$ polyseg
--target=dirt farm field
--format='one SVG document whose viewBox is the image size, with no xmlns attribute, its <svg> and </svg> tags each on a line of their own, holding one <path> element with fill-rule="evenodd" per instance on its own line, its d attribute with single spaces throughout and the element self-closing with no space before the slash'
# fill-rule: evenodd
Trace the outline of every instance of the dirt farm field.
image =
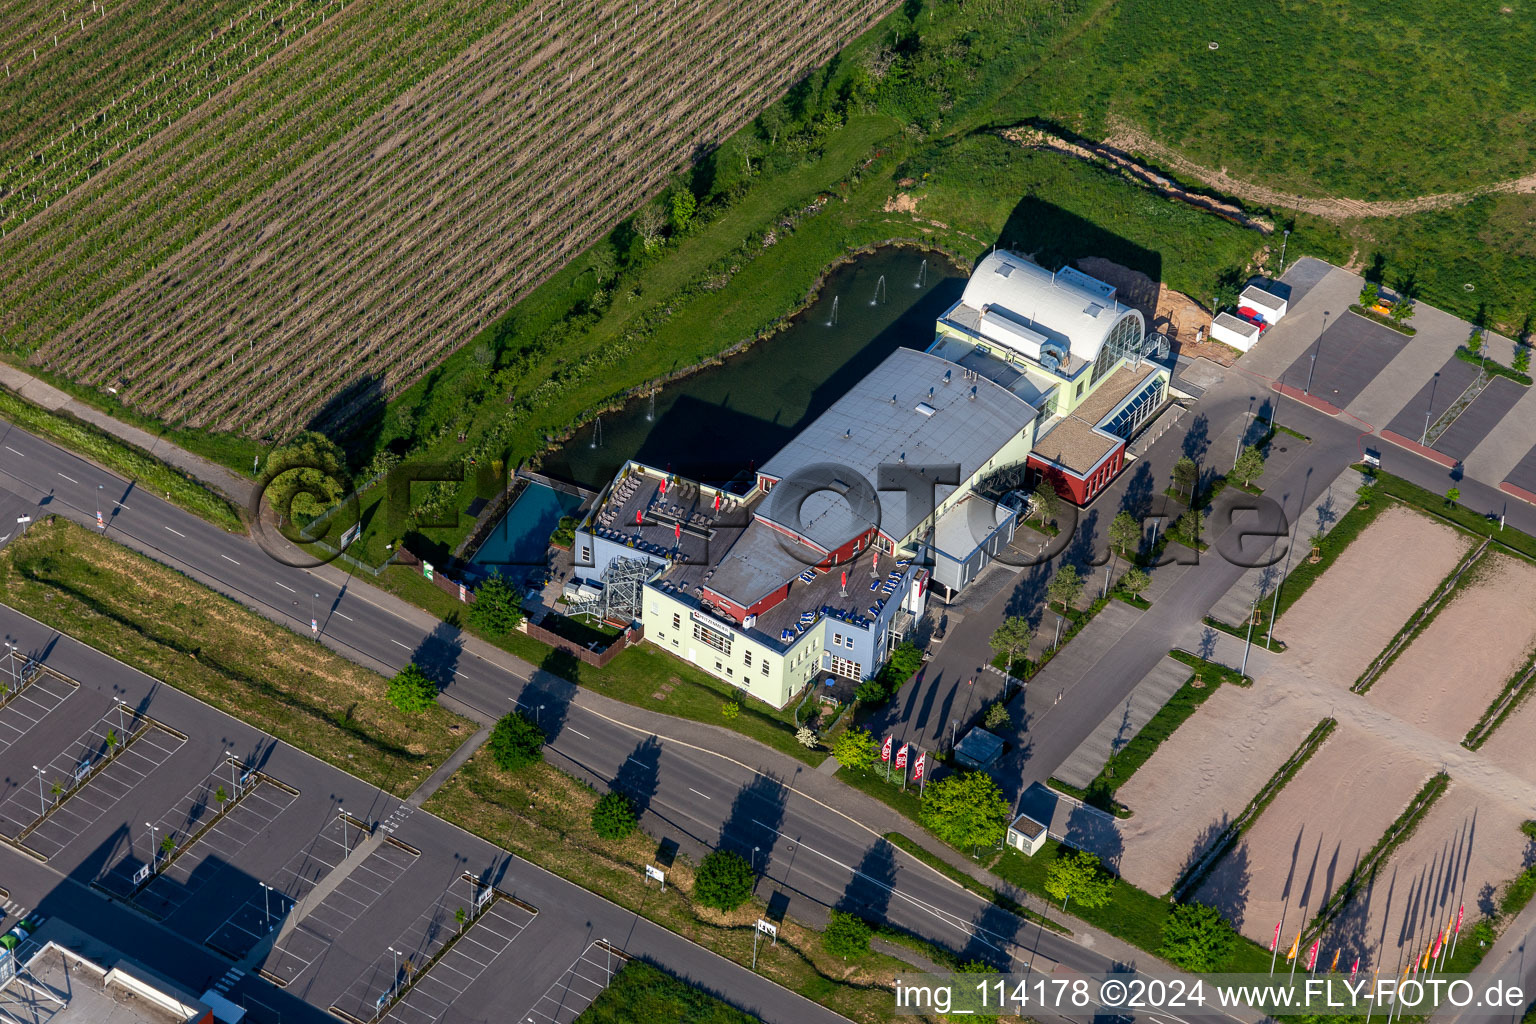
<svg viewBox="0 0 1536 1024">
<path fill-rule="evenodd" d="M 1536 566 L 1508 555 L 1488 554 L 1471 571 L 1478 574 L 1473 582 L 1463 587 L 1369 690 L 1366 698 L 1373 704 L 1442 739 L 1459 743 L 1512 676 L 1525 664 L 1536 636 Z"/>
<path fill-rule="evenodd" d="M 1303 673 L 1323 677 L 1345 689 L 1351 685 L 1470 548 L 1470 539 L 1456 530 L 1403 507 L 1386 509 L 1281 618 L 1274 632 L 1290 646 L 1289 654 Z M 1404 553 L 1412 552 L 1412 564 L 1405 566 Z"/>
<path fill-rule="evenodd" d="M 1125 846 L 1121 869 L 1127 880 L 1158 895 L 1167 892 L 1186 863 L 1203 851 L 1285 761 L 1324 714 L 1271 690 L 1223 686 L 1187 721 L 1117 793 L 1117 799 L 1132 809 L 1134 815 L 1120 825 Z"/>
<path fill-rule="evenodd" d="M 1226 856 L 1193 898 L 1221 909 L 1246 936 L 1267 943 L 1282 916 L 1296 926 L 1316 912 L 1436 770 L 1429 762 L 1404 754 L 1390 742 L 1371 735 L 1349 723 L 1342 723 L 1265 811 L 1235 849 Z"/>
<path fill-rule="evenodd" d="M 1486 885 L 1498 889 L 1520 870 L 1529 840 L 1518 830 L 1526 815 L 1509 802 L 1485 797 L 1454 780 L 1412 835 L 1379 874 L 1370 890 L 1360 895 L 1328 931 L 1324 946 L 1344 948 L 1344 960 L 1360 955 L 1363 965 L 1373 967 L 1396 964 L 1400 945 L 1421 951 L 1427 939 L 1465 902 L 1468 922 L 1490 910 L 1492 894 L 1483 892 Z"/>
</svg>

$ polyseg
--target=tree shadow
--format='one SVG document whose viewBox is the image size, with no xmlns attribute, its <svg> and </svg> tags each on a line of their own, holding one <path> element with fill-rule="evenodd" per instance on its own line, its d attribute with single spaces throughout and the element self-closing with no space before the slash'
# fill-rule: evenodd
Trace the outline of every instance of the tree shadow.
<svg viewBox="0 0 1536 1024">
<path fill-rule="evenodd" d="M 428 636 L 422 640 L 412 653 L 411 660 L 441 690 L 452 682 L 463 648 L 462 632 L 456 625 L 446 622 L 439 622 Z"/>
<path fill-rule="evenodd" d="M 778 829 L 783 823 L 789 790 L 778 777 L 757 773 L 750 783 L 738 790 L 728 815 L 721 827 L 718 846 L 734 848 L 751 861 L 755 873 L 764 872 L 780 836 Z"/>
<path fill-rule="evenodd" d="M 571 652 L 561 648 L 552 648 L 540 663 L 540 670 L 564 680 L 579 685 L 581 681 L 582 662 Z"/>
<path fill-rule="evenodd" d="M 969 940 L 959 953 L 961 960 L 985 963 L 996 971 L 1011 970 L 1011 957 L 1007 947 L 1016 943 L 1024 922 L 1012 912 L 996 905 L 988 905 L 972 920 Z"/>
<path fill-rule="evenodd" d="M 1210 447 L 1210 425 L 1208 416 L 1204 413 L 1200 413 L 1193 417 L 1181 444 L 1182 455 L 1202 465 Z"/>
<path fill-rule="evenodd" d="M 1125 481 L 1125 488 L 1121 500 L 1121 509 L 1129 512 L 1139 519 L 1144 517 L 1150 509 L 1155 487 L 1154 475 L 1150 463 L 1145 459 L 1140 459 Z"/>
<path fill-rule="evenodd" d="M 1200 635 L 1197 647 L 1197 652 L 1200 658 L 1208 661 L 1212 659 L 1218 639 L 1217 630 L 1207 625 L 1203 629 Z"/>
<path fill-rule="evenodd" d="M 1240 842 L 1223 856 L 1219 868 L 1208 875 L 1199 892 L 1199 901 L 1216 909 L 1237 929 L 1241 929 L 1244 921 L 1251 879 L 1250 856 L 1247 842 Z"/>
<path fill-rule="evenodd" d="M 885 920 L 895 883 L 896 865 L 892 845 L 884 839 L 878 839 L 864 853 L 841 897 L 834 908 L 875 921 Z"/>
<path fill-rule="evenodd" d="M 661 745 L 657 737 L 651 736 L 639 744 L 624 761 L 613 781 L 611 788 L 627 796 L 636 808 L 637 817 L 647 812 L 658 788 L 659 764 Z"/>
<path fill-rule="evenodd" d="M 1104 864 L 1118 871 L 1125 844 L 1114 819 L 1111 815 L 1092 807 L 1075 806 L 1069 815 L 1064 827 L 1063 835 L 1067 844 L 1096 854 Z"/>
</svg>

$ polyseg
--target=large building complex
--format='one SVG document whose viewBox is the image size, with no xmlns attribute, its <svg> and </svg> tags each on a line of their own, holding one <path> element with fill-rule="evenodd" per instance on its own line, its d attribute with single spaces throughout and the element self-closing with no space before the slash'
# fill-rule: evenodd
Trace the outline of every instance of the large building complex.
<svg viewBox="0 0 1536 1024">
<path fill-rule="evenodd" d="M 1145 336 L 1142 314 L 1116 301 L 1114 288 L 1074 271 L 1051 272 L 1004 251 L 983 260 L 958 303 L 946 312 L 927 351 L 903 348 L 890 355 L 761 467 L 744 496 L 630 461 L 598 496 L 576 532 L 576 563 L 589 609 L 642 622 L 645 638 L 779 708 L 822 673 L 857 681 L 877 672 L 933 590 L 948 598 L 962 589 L 1012 540 L 1021 507 L 1018 487 L 1043 475 L 1074 501 L 1089 502 L 1124 465 L 1125 442 L 1166 402 L 1168 372 L 1142 358 Z"/>
</svg>

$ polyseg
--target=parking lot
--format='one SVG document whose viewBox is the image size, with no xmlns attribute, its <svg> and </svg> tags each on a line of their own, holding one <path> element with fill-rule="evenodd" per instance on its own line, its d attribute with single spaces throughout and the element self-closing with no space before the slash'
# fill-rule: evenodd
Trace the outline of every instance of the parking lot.
<svg viewBox="0 0 1536 1024">
<path fill-rule="evenodd" d="M 51 672 L 44 671 L 39 673 L 0 709 L 0 753 L 7 749 L 75 693 L 78 687 L 74 682 Z M 20 671 L 18 658 L 10 657 L 5 662 L 3 683 L 13 685 L 19 677 L 12 674 Z"/>
<path fill-rule="evenodd" d="M 571 1024 L 597 997 L 607 987 L 612 977 L 628 959 L 625 955 L 610 948 L 606 943 L 594 942 L 544 994 L 525 1016 L 523 1024 Z M 425 1024 L 418 1020 L 408 1024 Z"/>
<path fill-rule="evenodd" d="M 1393 330 L 1356 315 L 1346 313 L 1334 317 L 1317 342 L 1298 356 L 1279 378 L 1282 384 L 1306 391 L 1340 409 L 1347 407 L 1411 340 Z"/>
</svg>

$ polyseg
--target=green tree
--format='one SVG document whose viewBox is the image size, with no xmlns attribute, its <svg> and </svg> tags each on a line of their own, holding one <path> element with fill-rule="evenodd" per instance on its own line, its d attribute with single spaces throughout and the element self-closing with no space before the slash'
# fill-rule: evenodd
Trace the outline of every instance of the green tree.
<svg viewBox="0 0 1536 1024">
<path fill-rule="evenodd" d="M 733 721 L 739 716 L 740 710 L 740 706 L 738 702 L 734 700 L 726 700 L 722 707 L 722 714 L 725 719 L 729 721 Z"/>
<path fill-rule="evenodd" d="M 221 805 L 226 802 L 228 798 L 228 794 L 222 785 L 218 785 L 214 793 L 214 797 L 217 804 Z"/>
<path fill-rule="evenodd" d="M 1515 372 L 1523 374 L 1529 374 L 1531 360 L 1531 351 L 1530 346 L 1522 343 L 1517 343 L 1514 348 L 1512 366 Z"/>
<path fill-rule="evenodd" d="M 1258 476 L 1263 472 L 1265 460 L 1261 451 L 1256 446 L 1244 446 L 1236 459 L 1233 469 L 1234 474 L 1243 480 L 1245 485 L 1251 484 L 1252 479 Z"/>
<path fill-rule="evenodd" d="M 1005 618 L 989 638 L 989 645 L 996 653 L 1003 654 L 1006 658 L 1006 668 L 1011 669 L 1012 664 L 1021 656 L 1026 653 L 1032 640 L 1032 630 L 1026 618 L 1022 616 L 1010 616 Z"/>
<path fill-rule="evenodd" d="M 1445 497 L 1445 502 L 1450 506 L 1455 507 L 1459 501 L 1460 496 L 1460 492 L 1459 488 L 1455 486 L 1451 486 L 1446 492 Z"/>
<path fill-rule="evenodd" d="M 1128 555 L 1132 549 L 1139 546 L 1142 534 L 1142 524 L 1128 511 L 1121 510 L 1113 519 L 1108 529 L 1108 537 L 1122 555 Z"/>
<path fill-rule="evenodd" d="M 1359 295 L 1359 305 L 1367 309 L 1374 305 L 1378 300 L 1380 295 L 1380 291 L 1379 287 L 1376 283 L 1367 281 L 1363 287 Z"/>
<path fill-rule="evenodd" d="M 160 842 L 160 849 L 162 856 L 167 855 L 174 851 L 176 845 L 174 835 L 168 832 Z"/>
<path fill-rule="evenodd" d="M 864 770 L 872 767 L 878 755 L 878 743 L 868 730 L 857 728 L 849 728 L 840 734 L 834 741 L 831 752 L 840 765 L 851 769 Z"/>
<path fill-rule="evenodd" d="M 493 729 L 487 745 L 493 762 L 503 771 L 514 772 L 542 760 L 545 734 L 538 724 L 529 716 L 520 711 L 502 716 Z"/>
<path fill-rule="evenodd" d="M 1483 346 L 1484 338 L 1482 329 L 1474 327 L 1470 333 L 1465 345 L 1466 349 L 1470 354 L 1477 355 L 1481 353 Z"/>
<path fill-rule="evenodd" d="M 1147 573 L 1138 567 L 1132 566 L 1122 576 L 1118 587 L 1125 593 L 1133 597 L 1138 596 L 1148 585 L 1150 581 Z"/>
<path fill-rule="evenodd" d="M 1223 965 L 1234 947 L 1237 936 L 1231 927 L 1214 908 L 1200 904 L 1180 904 L 1173 908 L 1165 922 L 1159 953 L 1175 965 L 1194 972 L 1211 972 Z"/>
<path fill-rule="evenodd" d="M 491 576 L 480 584 L 474 591 L 475 601 L 470 606 L 468 616 L 470 624 L 495 636 L 505 636 L 514 630 L 522 619 L 521 594 L 498 572 L 493 572 Z"/>
<path fill-rule="evenodd" d="M 437 685 L 413 661 L 399 671 L 388 683 L 387 698 L 399 710 L 406 713 L 420 713 L 434 705 L 438 691 Z"/>
<path fill-rule="evenodd" d="M 672 194 L 670 202 L 669 219 L 670 226 L 674 234 L 681 234 L 689 229 L 697 210 L 697 199 L 688 187 L 678 187 Z"/>
<path fill-rule="evenodd" d="M 1084 583 L 1076 567 L 1070 564 L 1063 564 L 1056 572 L 1047 587 L 1048 596 L 1052 602 L 1058 603 L 1064 609 L 1070 608 L 1083 592 Z"/>
<path fill-rule="evenodd" d="M 989 730 L 996 730 L 1008 727 L 1011 723 L 1011 716 L 1005 704 L 1001 701 L 996 701 L 987 706 L 984 718 L 985 727 Z"/>
<path fill-rule="evenodd" d="M 1039 513 L 1042 526 L 1059 512 L 1060 498 L 1051 482 L 1043 478 L 1036 487 L 1032 495 L 1032 500 L 1035 510 Z"/>
<path fill-rule="evenodd" d="M 1399 324 L 1403 324 L 1413 317 L 1415 310 L 1415 302 L 1405 295 L 1397 300 L 1389 311 L 1390 319 Z"/>
<path fill-rule="evenodd" d="M 858 702 L 870 705 L 878 705 L 889 699 L 891 692 L 884 682 L 883 674 L 861 681 L 855 690 L 855 698 Z"/>
<path fill-rule="evenodd" d="M 265 469 L 267 486 L 262 495 L 285 524 L 297 517 L 303 521 L 317 516 L 346 497 L 349 482 L 345 469 L 345 458 L 340 448 L 326 436 L 314 431 L 303 431 L 267 456 Z"/>
<path fill-rule="evenodd" d="M 1175 488 L 1181 493 L 1192 498 L 1199 478 L 1198 466 L 1190 456 L 1181 456 L 1177 461 L 1173 469 L 1173 479 Z"/>
<path fill-rule="evenodd" d="M 1010 814 L 1010 805 L 989 775 L 984 772 L 967 772 L 946 776 L 927 785 L 920 811 L 921 822 L 940 839 L 958 848 L 995 847 L 1004 837 Z"/>
<path fill-rule="evenodd" d="M 850 956 L 857 957 L 869 952 L 872 931 L 868 924 L 853 914 L 832 910 L 827 928 L 822 934 L 822 943 L 827 952 L 847 960 Z"/>
<path fill-rule="evenodd" d="M 621 840 L 633 833 L 637 826 L 637 817 L 635 805 L 625 794 L 617 791 L 610 791 L 600 798 L 594 806 L 591 815 L 593 829 L 599 837 L 609 840 Z"/>
<path fill-rule="evenodd" d="M 1176 519 L 1169 532 L 1178 538 L 1192 549 L 1197 547 L 1203 534 L 1206 520 L 1205 514 L 1201 510 L 1192 508 L 1187 510 Z"/>
<path fill-rule="evenodd" d="M 455 911 L 454 918 L 460 933 L 462 933 L 463 927 L 468 918 L 467 911 L 463 906 L 459 906 Z"/>
<path fill-rule="evenodd" d="M 1098 856 L 1083 850 L 1072 850 L 1061 855 L 1047 867 L 1044 889 L 1052 898 L 1061 900 L 1064 910 L 1069 900 L 1075 900 L 1087 909 L 1096 909 L 1107 905 L 1112 898 L 1115 879 L 1103 870 Z"/>
<path fill-rule="evenodd" d="M 115 730 L 110 728 L 105 738 L 105 742 L 108 749 L 108 757 L 112 756 L 120 741 L 118 736 Z"/>
<path fill-rule="evenodd" d="M 734 851 L 715 850 L 704 857 L 696 873 L 693 892 L 695 900 L 704 906 L 726 911 L 733 910 L 747 901 L 751 896 L 755 881 L 753 869 L 746 859 Z"/>
</svg>

